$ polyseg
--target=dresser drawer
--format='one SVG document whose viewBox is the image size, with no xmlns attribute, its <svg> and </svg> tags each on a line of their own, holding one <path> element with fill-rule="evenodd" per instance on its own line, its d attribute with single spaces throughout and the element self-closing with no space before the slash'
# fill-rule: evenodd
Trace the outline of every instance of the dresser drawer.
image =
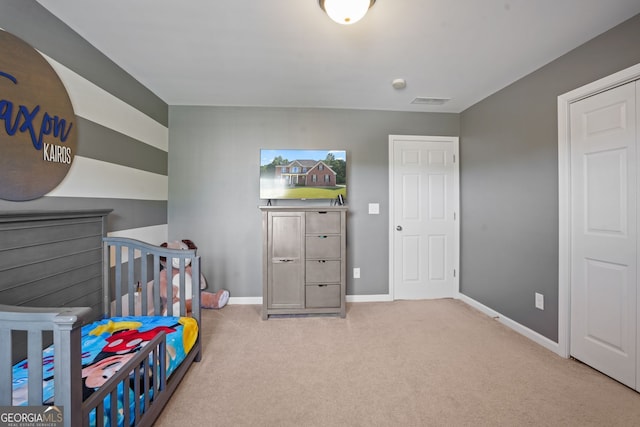
<svg viewBox="0 0 640 427">
<path fill-rule="evenodd" d="M 341 236 L 337 235 L 317 235 L 306 235 L 306 259 L 321 258 L 341 258 Z"/>
<path fill-rule="evenodd" d="M 309 234 L 321 233 L 334 234 L 339 234 L 341 231 L 341 223 L 340 212 L 316 211 L 318 212 L 306 212 L 305 222 L 306 226 L 306 233 Z"/>
<path fill-rule="evenodd" d="M 340 288 L 340 284 L 320 284 L 316 285 L 306 285 L 305 306 L 308 308 L 339 308 L 341 305 Z"/>
<path fill-rule="evenodd" d="M 306 263 L 305 282 L 310 283 L 331 283 L 340 282 L 341 274 L 341 262 L 338 260 L 307 260 Z"/>
</svg>

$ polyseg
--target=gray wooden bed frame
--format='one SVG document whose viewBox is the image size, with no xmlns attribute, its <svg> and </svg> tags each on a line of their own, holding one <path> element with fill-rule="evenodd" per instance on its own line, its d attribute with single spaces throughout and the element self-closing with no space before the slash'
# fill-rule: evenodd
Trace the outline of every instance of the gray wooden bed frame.
<svg viewBox="0 0 640 427">
<path fill-rule="evenodd" d="M 137 400 L 132 414 L 127 403 L 123 405 L 126 426 L 133 418 L 135 426 L 150 426 L 157 418 L 193 362 L 201 359 L 200 259 L 195 250 L 169 249 L 126 238 L 106 237 L 106 220 L 109 210 L 54 212 L 16 212 L 0 213 L 0 303 L 0 371 L 0 406 L 12 406 L 12 367 L 18 357 L 26 355 L 28 363 L 28 405 L 42 406 L 42 350 L 52 339 L 55 353 L 54 375 L 55 381 L 54 405 L 64 408 L 64 426 L 83 426 L 88 424 L 90 412 L 95 409 L 97 425 L 102 425 L 104 399 L 111 396 L 111 420 L 115 420 L 118 383 L 124 382 L 125 398 L 127 402 L 129 376 L 134 372 L 135 395 L 144 395 L 144 404 Z M 166 315 L 188 315 L 185 303 L 181 300 L 180 313 L 172 313 L 172 304 L 164 304 L 160 297 L 160 274 L 167 274 L 167 283 L 172 283 L 172 269 L 161 270 L 161 259 L 170 265 L 174 259 L 179 262 L 180 294 L 185 295 L 186 260 L 191 259 L 193 299 L 191 316 L 197 320 L 200 329 L 196 343 L 180 366 L 166 379 L 164 333 L 159 334 L 85 402 L 82 393 L 81 326 L 102 317 L 121 316 L 123 312 L 159 315 L 166 309 Z M 150 363 L 159 367 L 160 375 L 151 379 L 148 375 Z M 138 290 L 141 294 L 136 308 L 136 298 L 127 298 Z M 172 289 L 169 285 L 167 300 L 172 301 Z M 58 307 L 49 307 L 47 302 L 53 302 Z M 75 306 L 79 300 L 85 307 Z"/>
</svg>

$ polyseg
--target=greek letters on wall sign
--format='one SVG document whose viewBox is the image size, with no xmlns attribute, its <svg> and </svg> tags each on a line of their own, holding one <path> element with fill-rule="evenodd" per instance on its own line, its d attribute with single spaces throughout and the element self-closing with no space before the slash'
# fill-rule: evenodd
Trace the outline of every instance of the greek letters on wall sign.
<svg viewBox="0 0 640 427">
<path fill-rule="evenodd" d="M 33 48 L 20 39 L 0 29 L 0 199 L 15 201 L 24 201 L 39 198 L 54 189 L 66 176 L 74 158 L 77 146 L 76 117 L 66 89 L 56 73 L 46 60 Z"/>
</svg>

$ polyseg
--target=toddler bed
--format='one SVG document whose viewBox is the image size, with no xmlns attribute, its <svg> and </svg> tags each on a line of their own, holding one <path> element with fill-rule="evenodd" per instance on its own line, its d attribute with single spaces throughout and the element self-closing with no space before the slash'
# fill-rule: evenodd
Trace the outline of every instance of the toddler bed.
<svg viewBox="0 0 640 427">
<path fill-rule="evenodd" d="M 152 425 L 192 363 L 201 358 L 200 325 L 200 292 L 193 292 L 192 312 L 188 313 L 184 298 L 180 301 L 178 313 L 174 312 L 174 306 L 165 302 L 173 299 L 171 285 L 166 290 L 166 297 L 162 299 L 160 289 L 160 274 L 166 274 L 168 283 L 179 283 L 181 296 L 190 284 L 193 290 L 200 290 L 200 259 L 194 250 L 169 249 L 126 238 L 103 237 L 102 242 L 102 318 L 92 323 L 95 313 L 88 307 L 65 307 L 55 308 L 0 305 L 0 368 L 0 406 L 29 406 L 52 405 L 63 410 L 65 426 L 107 425 L 111 426 Z M 13 331 L 26 331 L 26 360 L 16 363 L 11 349 L 17 334 Z M 51 331 L 53 344 L 47 348 L 47 335 L 45 331 Z M 189 263 L 192 275 L 188 277 L 187 270 Z M 177 267 L 166 269 L 163 265 Z M 178 272 L 178 279 L 172 276 Z"/>
</svg>

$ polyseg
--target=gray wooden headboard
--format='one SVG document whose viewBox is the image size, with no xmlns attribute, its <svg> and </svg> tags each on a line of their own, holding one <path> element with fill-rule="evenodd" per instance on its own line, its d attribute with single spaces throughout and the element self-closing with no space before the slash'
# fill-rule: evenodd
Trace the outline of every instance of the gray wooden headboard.
<svg viewBox="0 0 640 427">
<path fill-rule="evenodd" d="M 0 212 L 0 302 L 4 304 L 42 307 L 75 306 L 91 307 L 94 318 L 100 317 L 102 310 L 102 280 L 103 270 L 102 239 L 106 234 L 106 219 L 111 210 L 58 211 L 30 211 Z"/>
</svg>

